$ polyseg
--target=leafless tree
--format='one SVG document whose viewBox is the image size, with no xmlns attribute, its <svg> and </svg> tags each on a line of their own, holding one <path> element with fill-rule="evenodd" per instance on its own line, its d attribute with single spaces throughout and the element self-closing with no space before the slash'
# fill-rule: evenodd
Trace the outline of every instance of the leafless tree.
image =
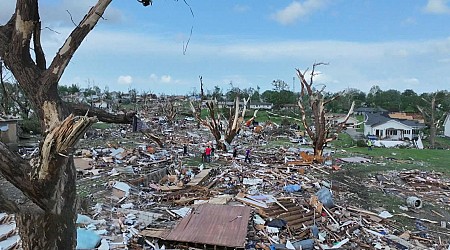
<svg viewBox="0 0 450 250">
<path fill-rule="evenodd" d="M 306 74 L 308 73 L 308 69 L 303 72 L 296 68 L 298 78 L 299 78 L 301 87 L 300 98 L 298 102 L 302 116 L 301 119 L 307 134 L 311 139 L 314 149 L 314 160 L 319 162 L 323 160 L 323 151 L 325 146 L 330 142 L 337 139 L 339 133 L 345 128 L 345 124 L 350 116 L 353 112 L 354 102 L 352 104 L 348 112 L 343 121 L 337 124 L 334 124 L 326 119 L 327 110 L 325 105 L 340 97 L 340 93 L 329 98 L 326 98 L 324 94 L 325 86 L 324 84 L 321 89 L 315 89 L 313 85 L 314 81 L 314 77 L 318 74 L 316 71 L 316 67 L 322 65 L 328 65 L 325 63 L 314 63 L 310 74 L 309 81 L 306 78 Z M 310 108 L 311 114 L 307 114 L 307 108 Z M 311 120 L 307 118 L 311 116 Z"/>
<path fill-rule="evenodd" d="M 160 108 L 161 112 L 165 117 L 168 123 L 171 124 L 172 124 L 175 119 L 178 112 L 178 111 L 175 104 L 175 100 L 174 100 L 170 98 L 166 98 L 166 100 L 160 104 Z"/>
<path fill-rule="evenodd" d="M 210 100 L 206 101 L 206 106 L 208 110 L 208 114 L 206 118 L 202 118 L 201 114 L 195 106 L 191 103 L 191 108 L 194 115 L 197 120 L 203 125 L 209 128 L 210 131 L 215 138 L 218 149 L 227 151 L 227 145 L 231 144 L 233 140 L 239 132 L 244 124 L 244 119 L 246 111 L 246 107 L 249 99 L 250 98 L 244 99 L 242 111 L 240 109 L 240 104 L 239 97 L 235 97 L 234 104 L 233 108 L 230 108 L 230 115 L 228 119 L 225 119 L 223 115 L 218 111 L 218 106 L 216 100 Z M 250 118 L 250 122 L 256 116 L 257 110 L 256 110 L 252 118 Z"/>
<path fill-rule="evenodd" d="M 436 140 L 435 141 L 437 130 L 440 126 L 445 116 L 445 112 L 439 112 L 439 109 L 437 103 L 436 103 L 439 92 L 434 92 L 436 93 L 431 94 L 430 99 L 422 98 L 422 99 L 426 104 L 427 106 L 422 107 L 418 105 L 417 107 L 418 109 L 421 113 L 425 121 L 425 123 L 429 128 L 429 140 L 430 146 L 431 148 L 435 148 Z"/>
</svg>

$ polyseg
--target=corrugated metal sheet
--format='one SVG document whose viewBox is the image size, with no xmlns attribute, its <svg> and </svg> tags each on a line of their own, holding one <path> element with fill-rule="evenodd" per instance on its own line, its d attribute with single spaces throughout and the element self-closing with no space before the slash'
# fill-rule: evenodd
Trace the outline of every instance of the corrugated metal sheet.
<svg viewBox="0 0 450 250">
<path fill-rule="evenodd" d="M 170 232 L 165 240 L 181 242 L 198 243 L 212 245 L 241 248 L 244 247 L 247 233 L 249 217 L 251 209 L 246 206 L 239 206 L 221 205 L 205 204 L 194 209 L 191 214 L 182 219 L 178 225 Z"/>
</svg>

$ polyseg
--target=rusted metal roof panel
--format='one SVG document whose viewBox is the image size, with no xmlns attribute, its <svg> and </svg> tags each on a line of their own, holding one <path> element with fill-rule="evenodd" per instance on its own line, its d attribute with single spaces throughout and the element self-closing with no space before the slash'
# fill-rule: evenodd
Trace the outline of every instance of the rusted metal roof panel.
<svg viewBox="0 0 450 250">
<path fill-rule="evenodd" d="M 182 219 L 178 225 L 170 232 L 166 238 L 166 240 L 173 241 L 205 244 L 212 245 L 241 248 L 244 247 L 246 238 L 251 209 L 246 206 L 238 206 L 222 205 L 204 204 L 194 209 L 189 215 Z"/>
</svg>

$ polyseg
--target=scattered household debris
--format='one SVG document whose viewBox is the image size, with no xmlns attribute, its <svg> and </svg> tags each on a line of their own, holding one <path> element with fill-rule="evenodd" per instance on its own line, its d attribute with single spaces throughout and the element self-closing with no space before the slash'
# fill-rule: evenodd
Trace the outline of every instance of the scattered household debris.
<svg viewBox="0 0 450 250">
<path fill-rule="evenodd" d="M 230 152 L 213 152 L 211 162 L 198 162 L 206 145 L 213 145 L 209 131 L 196 128 L 196 122 L 187 120 L 177 121 L 170 125 L 157 117 L 144 119 L 155 130 L 165 135 L 164 148 L 157 147 L 150 139 L 139 133 L 131 133 L 128 128 L 112 129 L 94 133 L 80 142 L 80 149 L 75 152 L 75 165 L 78 172 L 78 193 L 83 198 L 77 222 L 78 228 L 77 248 L 120 249 L 179 249 L 216 248 L 265 249 L 443 249 L 450 244 L 450 216 L 435 207 L 430 208 L 439 219 L 424 217 L 422 212 L 433 202 L 444 205 L 450 204 L 450 182 L 437 173 L 416 170 L 392 171 L 374 176 L 365 185 L 381 190 L 387 194 L 399 196 L 405 201 L 397 211 L 382 209 L 377 210 L 353 204 L 348 197 L 353 195 L 345 183 L 334 181 L 329 177 L 331 173 L 343 171 L 350 164 L 376 164 L 370 159 L 358 156 L 333 158 L 333 150 L 326 151 L 322 163 L 316 163 L 309 149 L 300 144 L 293 146 L 267 146 L 267 141 L 283 138 L 289 143 L 288 135 L 274 133 L 275 127 L 260 123 L 259 133 L 245 126 L 230 147 Z M 0 249 L 13 248 L 18 242 L 13 217 L 0 213 Z M 394 219 L 407 219 L 415 222 L 416 228 L 405 231 Z M 246 163 L 244 154 L 247 147 L 252 147 L 252 163 Z M 115 138 L 121 138 L 120 143 L 108 143 Z M 24 157 L 34 152 L 30 150 L 23 151 Z M 235 147 L 236 156 L 231 153 Z"/>
</svg>

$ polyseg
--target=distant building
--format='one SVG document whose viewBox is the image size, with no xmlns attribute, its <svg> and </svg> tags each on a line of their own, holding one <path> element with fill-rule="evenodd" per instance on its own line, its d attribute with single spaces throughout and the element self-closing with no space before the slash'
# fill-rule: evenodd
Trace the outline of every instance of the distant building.
<svg viewBox="0 0 450 250">
<path fill-rule="evenodd" d="M 344 122 L 346 115 L 342 114 L 333 114 L 329 115 L 326 115 L 326 118 L 327 122 L 332 123 L 330 124 L 336 125 Z M 346 120 L 345 127 L 348 128 L 355 128 L 359 127 L 358 125 L 358 121 L 355 117 L 351 116 Z"/>
<path fill-rule="evenodd" d="M 444 125 L 444 136 L 449 137 L 450 137 L 450 111 L 448 114 L 447 112 L 446 118 L 443 125 Z"/>
<path fill-rule="evenodd" d="M 299 108 L 298 104 L 281 104 L 280 107 L 281 110 L 295 110 L 299 109 Z"/>
<path fill-rule="evenodd" d="M 380 107 L 374 107 L 376 108 L 368 107 L 360 107 L 355 109 L 354 110 L 354 114 L 359 115 L 371 114 L 376 113 L 384 113 L 389 111 Z"/>
<path fill-rule="evenodd" d="M 17 136 L 18 128 L 18 121 L 21 121 L 20 117 L 10 116 L 6 116 L 0 115 L 0 141 L 6 144 L 17 144 L 18 142 L 18 134 Z"/>
<path fill-rule="evenodd" d="M 252 102 L 249 104 L 249 108 L 251 109 L 255 109 L 270 110 L 273 108 L 273 104 L 272 103 L 262 102 Z"/>
<path fill-rule="evenodd" d="M 218 101 L 217 104 L 218 108 L 233 108 L 235 105 L 235 101 Z M 244 104 L 243 100 L 242 102 L 241 100 L 239 103 L 239 108 L 243 108 Z"/>
<path fill-rule="evenodd" d="M 399 112 L 392 112 L 387 115 L 391 118 L 406 120 L 418 121 L 420 123 L 424 123 L 424 120 L 422 115 L 420 114 L 411 113 Z"/>
<path fill-rule="evenodd" d="M 399 140 L 404 140 L 405 138 L 412 139 L 419 136 L 419 132 L 426 127 L 423 123 L 411 120 L 398 119 L 390 118 L 387 114 L 379 113 L 375 113 L 371 114 L 366 114 L 367 118 L 365 122 L 364 131 L 364 135 L 375 135 L 378 139 Z"/>
</svg>

